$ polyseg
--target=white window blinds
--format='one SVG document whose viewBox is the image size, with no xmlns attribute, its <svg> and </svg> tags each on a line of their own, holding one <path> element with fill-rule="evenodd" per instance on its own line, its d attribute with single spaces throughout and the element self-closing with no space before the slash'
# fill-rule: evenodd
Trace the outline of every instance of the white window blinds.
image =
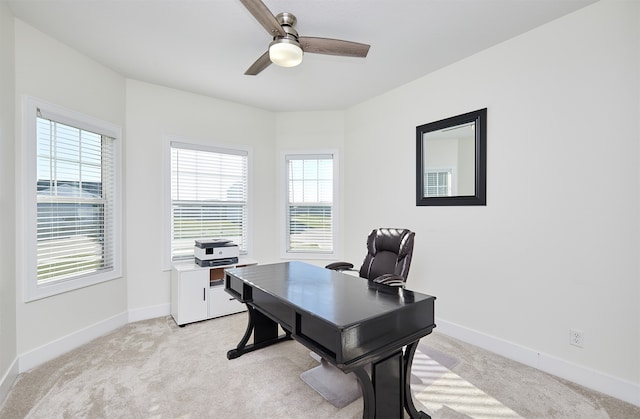
<svg viewBox="0 0 640 419">
<path fill-rule="evenodd" d="M 452 196 L 452 171 L 448 168 L 447 170 L 429 171 L 425 172 L 424 187 L 424 197 L 441 197 Z"/>
<path fill-rule="evenodd" d="M 294 253 L 333 253 L 333 172 L 333 155 L 286 155 L 287 209 L 287 238 L 286 251 Z"/>
<path fill-rule="evenodd" d="M 231 240 L 240 247 L 240 253 L 246 253 L 247 236 L 248 190 L 248 152 L 241 150 L 232 150 L 201 147 L 183 143 L 171 142 L 171 252 L 172 260 L 193 257 L 194 240 L 205 238 L 221 238 Z"/>
<path fill-rule="evenodd" d="M 115 151 L 113 138 L 41 117 L 36 117 L 37 177 L 37 283 L 41 285 L 114 269 L 114 235 Z"/>
</svg>

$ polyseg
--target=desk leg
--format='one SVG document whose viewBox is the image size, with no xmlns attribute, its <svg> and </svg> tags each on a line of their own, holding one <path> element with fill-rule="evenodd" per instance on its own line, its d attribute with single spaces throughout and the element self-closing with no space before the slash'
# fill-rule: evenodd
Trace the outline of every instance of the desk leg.
<svg viewBox="0 0 640 419">
<path fill-rule="evenodd" d="M 354 372 L 359 381 L 363 396 L 363 419 L 399 418 L 403 417 L 404 382 L 403 359 L 403 353 L 401 349 L 385 359 L 371 364 L 371 378 L 364 368 L 357 368 Z"/>
<path fill-rule="evenodd" d="M 406 347 L 404 352 L 400 350 L 387 358 L 371 364 L 371 378 L 363 367 L 353 370 L 359 381 L 363 396 L 363 419 L 400 418 L 404 416 L 405 409 L 412 419 L 431 419 L 429 415 L 416 409 L 413 402 L 410 385 L 411 379 L 411 368 L 414 355 L 418 342 L 414 342 Z"/>
<path fill-rule="evenodd" d="M 227 359 L 234 359 L 244 354 L 282 341 L 292 339 L 289 332 L 282 336 L 278 336 L 278 324 L 257 310 L 249 304 L 247 304 L 248 312 L 249 316 L 247 328 L 243 337 L 235 349 L 232 349 L 227 352 Z M 253 344 L 247 345 L 247 344 L 253 332 Z"/>
<path fill-rule="evenodd" d="M 432 418 L 424 412 L 417 410 L 413 402 L 411 387 L 411 371 L 414 355 L 418 345 L 418 341 L 409 344 L 405 349 L 404 356 L 404 405 L 411 418 L 428 419 Z"/>
<path fill-rule="evenodd" d="M 353 371 L 359 381 L 363 396 L 363 419 L 375 419 L 375 393 L 373 385 L 368 373 L 365 369 L 361 367 Z"/>
</svg>

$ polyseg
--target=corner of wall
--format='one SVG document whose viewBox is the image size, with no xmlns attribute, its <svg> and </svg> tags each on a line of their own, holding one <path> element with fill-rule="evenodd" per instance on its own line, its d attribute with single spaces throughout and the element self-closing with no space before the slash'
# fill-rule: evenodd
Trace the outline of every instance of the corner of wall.
<svg viewBox="0 0 640 419">
<path fill-rule="evenodd" d="M 18 359 L 16 358 L 5 373 L 0 380 L 0 406 L 3 404 L 9 392 L 19 373 L 18 366 Z"/>
<path fill-rule="evenodd" d="M 171 311 L 171 307 L 170 303 L 166 303 L 137 309 L 130 309 L 128 312 L 128 322 L 131 323 L 139 321 L 146 320 L 154 318 L 166 316 L 170 315 Z"/>
<path fill-rule="evenodd" d="M 18 359 L 19 371 L 21 373 L 44 363 L 108 333 L 128 323 L 128 315 L 125 311 L 121 313 L 72 333 L 55 340 L 20 355 Z"/>
<path fill-rule="evenodd" d="M 14 18 L 6 2 L 0 2 L 0 107 L 1 111 L 0 116 L 0 176 L 3 180 L 0 186 L 0 205 L 2 209 L 2 217 L 0 221 L 0 235 L 3 239 L 0 245 L 0 399 L 1 404 L 18 375 L 16 316 L 15 246 L 14 200 L 15 188 L 14 158 L 15 140 L 15 69 Z"/>
</svg>

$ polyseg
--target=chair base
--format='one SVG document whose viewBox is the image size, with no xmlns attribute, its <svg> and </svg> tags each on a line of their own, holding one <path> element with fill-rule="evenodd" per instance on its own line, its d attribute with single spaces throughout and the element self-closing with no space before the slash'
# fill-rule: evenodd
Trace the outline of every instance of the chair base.
<svg viewBox="0 0 640 419">
<path fill-rule="evenodd" d="M 355 374 L 351 373 L 346 374 L 342 371 L 325 360 L 320 358 L 313 352 L 312 357 L 320 361 L 320 365 L 302 373 L 300 377 L 306 383 L 333 405 L 337 408 L 342 408 L 350 404 L 362 396 L 362 392 L 357 378 Z"/>
</svg>

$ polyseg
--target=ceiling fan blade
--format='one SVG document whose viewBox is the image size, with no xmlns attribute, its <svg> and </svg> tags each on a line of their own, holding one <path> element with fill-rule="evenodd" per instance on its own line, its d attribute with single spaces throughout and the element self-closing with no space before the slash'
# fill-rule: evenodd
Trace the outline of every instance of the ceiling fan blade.
<svg viewBox="0 0 640 419">
<path fill-rule="evenodd" d="M 297 38 L 304 52 L 331 55 L 355 57 L 366 57 L 369 51 L 370 45 L 354 42 L 335 39 L 312 37 L 302 37 Z"/>
<path fill-rule="evenodd" d="M 245 75 L 256 75 L 268 67 L 271 63 L 269 56 L 269 50 L 262 55 L 246 70 Z"/>
<path fill-rule="evenodd" d="M 267 31 L 272 36 L 279 36 L 286 37 L 286 33 L 273 14 L 261 0 L 240 0 L 241 2 L 254 17 Z"/>
</svg>

